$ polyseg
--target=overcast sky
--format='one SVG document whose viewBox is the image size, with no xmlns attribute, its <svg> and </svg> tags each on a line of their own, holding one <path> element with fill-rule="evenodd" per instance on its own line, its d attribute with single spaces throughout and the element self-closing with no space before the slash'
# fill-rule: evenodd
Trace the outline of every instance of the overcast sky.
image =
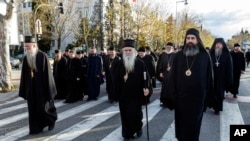
<svg viewBox="0 0 250 141">
<path fill-rule="evenodd" d="M 250 30 L 250 5 L 248 0 L 188 0 L 188 5 L 187 5 L 189 10 L 200 14 L 203 18 L 204 19 L 202 25 L 214 35 L 218 37 L 222 37 L 227 40 L 231 38 L 231 36 L 236 34 L 240 32 L 242 28 L 245 29 Z M 180 10 L 184 7 L 185 7 L 183 2 L 178 2 L 177 6 Z M 176 4 L 176 0 L 166 0 L 164 1 L 171 1 L 174 5 Z M 181 0 L 177 0 L 178 1 L 183 1 Z"/>
</svg>

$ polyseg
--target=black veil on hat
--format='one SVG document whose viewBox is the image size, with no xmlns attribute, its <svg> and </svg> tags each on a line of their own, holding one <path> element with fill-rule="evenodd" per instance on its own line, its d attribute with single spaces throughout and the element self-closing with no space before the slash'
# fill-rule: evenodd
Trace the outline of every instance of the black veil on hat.
<svg viewBox="0 0 250 141">
<path fill-rule="evenodd" d="M 187 35 L 191 35 L 189 34 L 196 36 L 196 37 L 198 41 L 198 47 L 203 50 L 206 51 L 205 48 L 205 47 L 200 37 L 199 32 L 197 29 L 193 28 L 189 28 L 186 32 L 186 35 L 185 36 L 183 48 L 186 46 L 186 39 Z"/>
<path fill-rule="evenodd" d="M 25 36 L 24 41 L 24 43 L 36 43 L 36 41 L 35 37 L 31 36 Z"/>
<path fill-rule="evenodd" d="M 124 39 L 123 46 L 124 47 L 130 47 L 135 48 L 135 40 L 131 39 L 126 39 L 125 41 Z"/>
<path fill-rule="evenodd" d="M 216 43 L 221 43 L 223 47 L 223 51 L 229 52 L 229 51 L 226 44 L 224 40 L 224 38 L 216 38 L 213 43 L 211 48 L 211 52 L 214 52 Z"/>
</svg>

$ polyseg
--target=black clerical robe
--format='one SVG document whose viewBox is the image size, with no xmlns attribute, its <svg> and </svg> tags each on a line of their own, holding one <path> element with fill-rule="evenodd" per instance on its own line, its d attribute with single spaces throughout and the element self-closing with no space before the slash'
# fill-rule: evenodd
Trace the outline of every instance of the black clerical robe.
<svg viewBox="0 0 250 141">
<path fill-rule="evenodd" d="M 37 71 L 31 70 L 27 62 L 27 57 L 24 58 L 22 68 L 20 84 L 19 92 L 19 96 L 27 100 L 28 106 L 29 120 L 29 124 L 30 134 L 34 134 L 38 133 L 42 131 L 44 127 L 53 125 L 57 119 L 57 114 L 56 109 L 54 105 L 54 98 L 57 92 L 50 66 L 48 59 L 45 53 L 38 51 L 36 58 L 36 63 Z M 45 108 L 45 104 L 50 101 L 49 107 Z"/>
<path fill-rule="evenodd" d="M 115 96 L 115 91 L 113 90 L 115 90 L 113 82 L 114 76 L 117 66 L 118 63 L 121 58 L 118 56 L 113 57 L 115 58 L 110 58 L 105 61 L 104 64 L 104 65 L 106 69 L 105 68 L 106 82 L 106 89 L 108 94 L 108 98 L 110 102 L 112 102 L 117 101 L 116 94 Z"/>
<path fill-rule="evenodd" d="M 67 79 L 67 61 L 66 57 L 62 56 L 60 60 L 56 61 L 54 61 L 53 68 L 53 74 L 57 90 L 57 94 L 55 98 L 56 99 L 65 99 L 67 94 L 67 81 L 66 83 Z"/>
<path fill-rule="evenodd" d="M 231 89 L 230 90 L 231 93 L 235 95 L 237 95 L 239 92 L 238 91 L 240 83 L 240 81 L 241 71 L 245 71 L 245 64 L 244 53 L 240 51 L 238 52 L 232 51 L 229 53 L 231 53 L 233 64 L 233 85 Z"/>
<path fill-rule="evenodd" d="M 125 72 L 125 68 L 123 62 L 123 60 L 120 60 L 119 65 L 118 63 L 117 70 L 115 76 L 115 88 L 117 91 L 116 93 L 118 96 L 119 105 L 122 124 L 122 136 L 125 138 L 129 138 L 133 137 L 134 134 L 140 130 L 141 130 L 143 124 L 142 121 L 143 116 L 142 109 L 142 104 L 146 97 L 144 96 L 143 89 L 145 87 L 150 89 L 152 94 L 152 88 L 150 85 L 149 77 L 146 66 L 140 59 L 136 59 L 133 72 L 128 73 L 128 77 L 126 81 L 124 79 Z M 144 80 L 144 72 L 146 72 L 146 80 Z"/>
<path fill-rule="evenodd" d="M 158 61 L 157 64 L 157 76 L 158 80 L 162 82 L 161 92 L 160 96 L 160 100 L 164 106 L 166 102 L 166 91 L 168 79 L 170 70 L 168 70 L 169 66 L 171 69 L 173 62 L 173 58 L 174 60 L 175 53 L 168 53 L 170 54 L 163 52 L 160 56 Z M 164 74 L 163 75 L 163 77 L 160 77 L 160 73 Z"/>
<path fill-rule="evenodd" d="M 88 95 L 88 100 L 97 100 L 98 96 L 99 98 L 100 90 L 100 86 L 102 83 L 102 79 L 103 63 L 102 58 L 98 55 L 90 55 L 88 58 L 88 68 L 87 73 Z"/>
<path fill-rule="evenodd" d="M 225 91 L 229 91 L 229 88 L 232 87 L 233 81 L 233 67 L 232 60 L 231 56 L 229 52 L 224 52 L 218 57 L 215 56 L 214 52 L 212 52 L 211 55 L 213 67 L 214 73 L 214 90 L 216 98 L 216 100 L 213 106 L 216 112 L 224 110 L 223 109 L 223 103 L 224 95 Z"/>
<path fill-rule="evenodd" d="M 182 51 L 177 52 L 174 58 L 172 68 L 169 77 L 167 91 L 168 102 L 167 105 L 170 109 L 175 109 L 175 122 L 176 136 L 178 140 L 185 141 L 198 141 L 199 139 L 200 129 L 202 121 L 203 113 L 207 106 L 207 105 L 213 94 L 213 73 L 212 68 L 211 59 L 208 53 L 204 50 L 200 50 L 200 53 L 195 56 L 186 58 Z M 191 75 L 187 77 L 186 73 L 189 68 L 191 71 Z"/>
</svg>

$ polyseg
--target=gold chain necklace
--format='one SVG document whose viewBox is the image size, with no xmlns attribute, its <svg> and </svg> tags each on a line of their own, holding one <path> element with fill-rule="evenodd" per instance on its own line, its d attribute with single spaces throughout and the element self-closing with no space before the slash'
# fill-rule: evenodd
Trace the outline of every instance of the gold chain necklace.
<svg viewBox="0 0 250 141">
<path fill-rule="evenodd" d="M 190 64 L 190 68 L 189 66 L 188 59 L 186 55 L 187 68 L 186 72 L 185 70 L 185 75 L 187 76 L 191 76 L 192 72 L 191 71 L 192 66 L 195 60 L 196 56 L 194 58 L 192 61 L 191 66 Z"/>
</svg>

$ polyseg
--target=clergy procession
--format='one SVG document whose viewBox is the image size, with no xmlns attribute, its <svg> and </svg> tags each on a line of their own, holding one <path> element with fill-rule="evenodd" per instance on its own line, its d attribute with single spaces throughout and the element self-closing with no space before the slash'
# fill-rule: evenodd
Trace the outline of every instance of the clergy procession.
<svg viewBox="0 0 250 141">
<path fill-rule="evenodd" d="M 18 110 L 16 106 L 25 100 L 27 104 L 26 115 L 18 116 L 12 121 L 21 121 L 28 125 L 9 130 L 8 125 L 13 123 L 7 122 L 8 115 L 2 109 L 0 119 L 0 140 L 85 140 L 106 140 L 117 141 L 122 140 L 127 141 L 132 140 L 191 141 L 223 141 L 229 139 L 229 125 L 223 131 L 211 129 L 214 134 L 219 131 L 219 138 L 205 131 L 205 125 L 219 123 L 219 117 L 227 114 L 228 106 L 224 107 L 225 101 L 237 101 L 241 92 L 241 78 L 247 68 L 246 57 L 239 44 L 235 43 L 232 51 L 228 48 L 223 38 L 216 38 L 208 51 L 206 49 L 197 29 L 191 28 L 186 31 L 183 45 L 178 48 L 171 42 L 167 42 L 160 52 L 155 52 L 150 47 L 142 46 L 138 47 L 137 41 L 132 39 L 125 39 L 119 49 L 111 46 L 99 53 L 95 47 L 89 47 L 89 51 L 67 49 L 54 51 L 55 56 L 53 65 L 51 67 L 46 54 L 39 50 L 34 36 L 26 36 L 24 46 L 26 51 L 20 76 L 19 99 L 5 103 L 10 106 L 14 106 L 13 111 Z M 0 107 L 4 109 L 8 107 L 1 103 Z M 159 136 L 151 134 L 158 131 Z M 161 128 L 168 131 L 162 133 Z M 66 105 L 73 109 L 67 110 Z M 91 109 L 95 107 L 95 114 Z M 224 139 L 220 139 L 223 133 Z M 158 115 L 158 119 L 153 118 Z M 168 123 L 168 119 L 173 120 Z"/>
</svg>

